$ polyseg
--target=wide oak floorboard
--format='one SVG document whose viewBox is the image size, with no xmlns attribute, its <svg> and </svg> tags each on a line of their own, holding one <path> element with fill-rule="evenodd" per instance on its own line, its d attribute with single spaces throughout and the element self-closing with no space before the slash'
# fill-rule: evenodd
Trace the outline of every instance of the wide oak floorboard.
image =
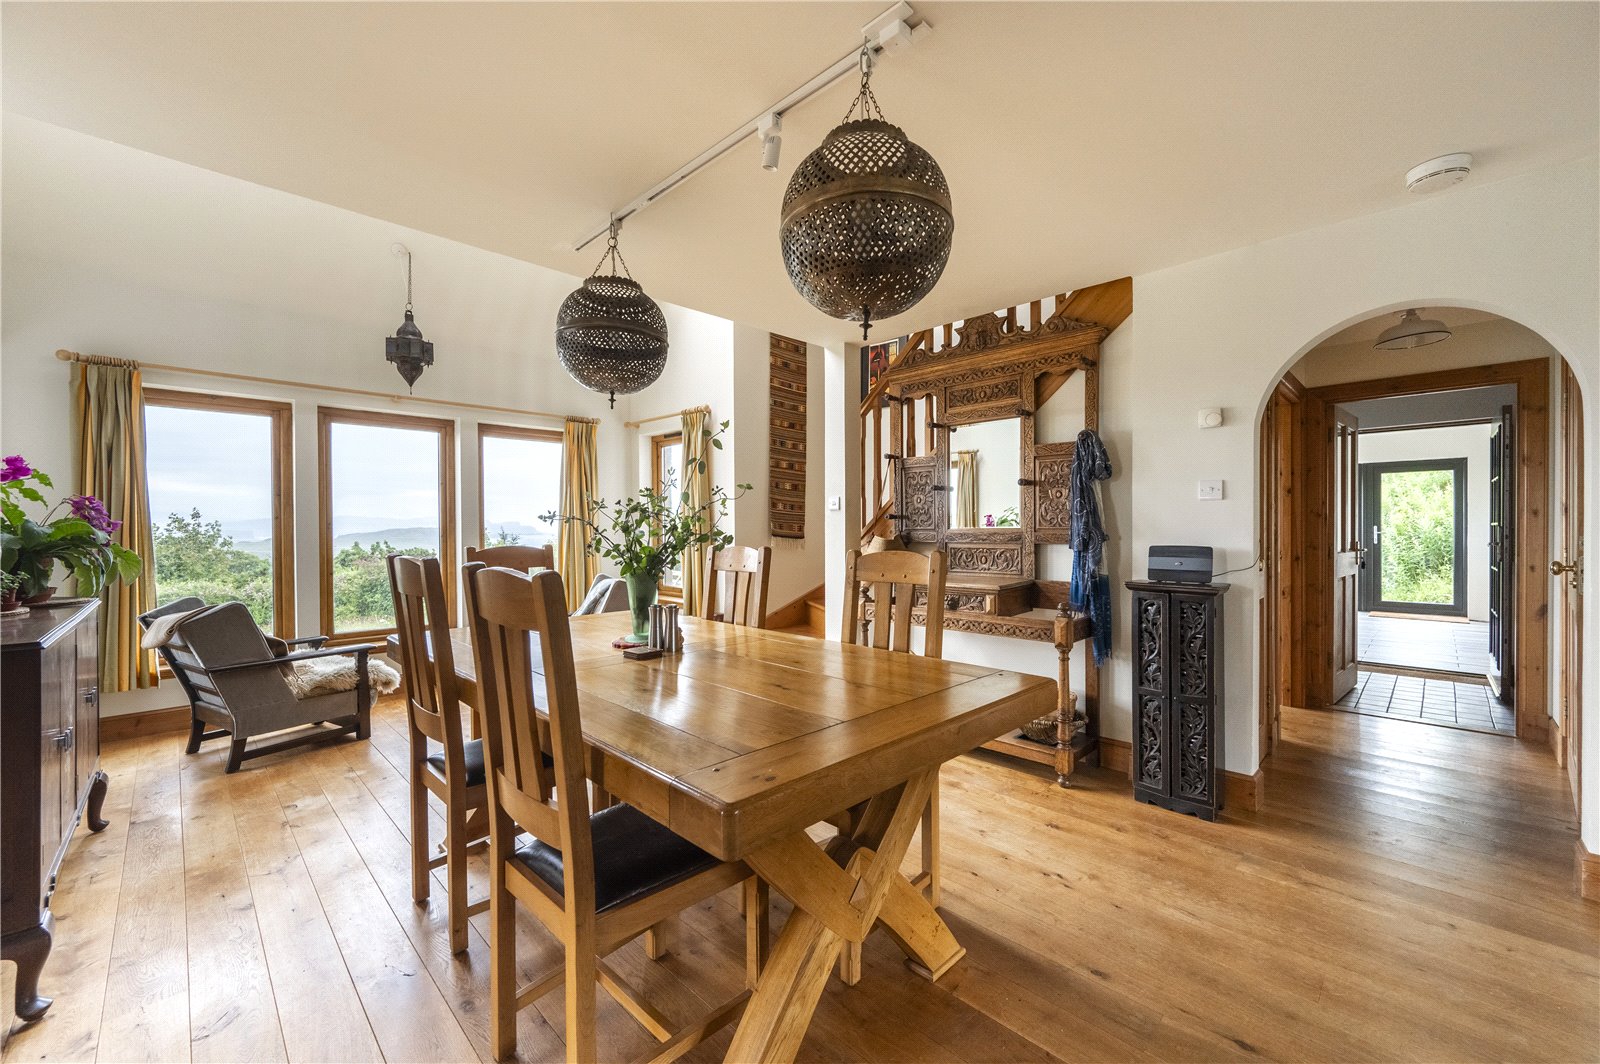
<svg viewBox="0 0 1600 1064">
<path fill-rule="evenodd" d="M 1538 744 L 1403 721 L 1286 709 L 1280 750 L 1265 765 L 1263 811 L 1228 810 L 1212 825 L 1132 802 L 1125 777 L 1088 768 L 1063 792 L 1048 775 L 986 753 L 956 760 L 943 770 L 944 915 L 969 954 L 935 986 L 911 973 L 885 934 L 868 939 L 857 988 L 830 979 L 800 1054 L 804 1061 L 1305 1060 L 1571 1060 L 1600 1058 L 1600 907 L 1577 899 L 1571 877 L 1576 824 L 1565 776 Z M 76 838 L 55 899 L 58 941 L 40 987 L 57 1001 L 44 1021 L 25 1028 L 10 1020 L 5 1060 L 487 1060 L 488 915 L 471 919 L 466 953 L 449 953 L 446 882 L 438 870 L 428 902 L 411 901 L 406 730 L 399 701 L 387 700 L 375 711 L 373 739 L 262 758 L 225 777 L 222 746 L 185 758 L 180 735 L 145 736 L 105 746 L 110 829 Z M 662 961 L 629 943 L 611 961 L 674 1021 L 687 1021 L 742 987 L 744 934 L 734 895 L 727 891 L 684 912 Z M 561 990 L 518 1015 L 521 1059 L 556 1060 L 564 1052 Z M 624 1060 L 654 1041 L 602 992 L 598 1009 L 602 1058 Z M 556 941 L 526 913 L 518 922 L 520 978 L 531 979 L 560 961 Z M 731 1035 L 723 1030 L 685 1059 L 720 1061 Z M 470 860 L 469 897 L 486 891 L 485 861 Z M 442 807 L 432 801 L 430 831 L 443 838 Z M 780 927 L 790 906 L 774 895 L 773 924 Z"/>
</svg>

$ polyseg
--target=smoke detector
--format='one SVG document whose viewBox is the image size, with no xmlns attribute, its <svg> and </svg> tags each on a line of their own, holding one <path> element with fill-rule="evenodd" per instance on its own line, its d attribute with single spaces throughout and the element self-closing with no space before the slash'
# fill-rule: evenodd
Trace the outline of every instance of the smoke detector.
<svg viewBox="0 0 1600 1064">
<path fill-rule="evenodd" d="M 1470 175 L 1473 158 L 1470 153 L 1452 153 L 1432 159 L 1412 167 L 1405 176 L 1406 189 L 1415 193 L 1428 193 L 1438 191 L 1458 183 Z"/>
</svg>

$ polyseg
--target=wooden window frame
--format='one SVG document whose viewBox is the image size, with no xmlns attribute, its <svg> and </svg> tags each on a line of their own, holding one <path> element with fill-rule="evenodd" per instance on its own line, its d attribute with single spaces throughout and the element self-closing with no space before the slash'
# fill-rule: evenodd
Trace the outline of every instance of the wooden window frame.
<svg viewBox="0 0 1600 1064">
<path fill-rule="evenodd" d="M 662 451 L 675 443 L 681 446 L 683 442 L 683 433 L 680 429 L 651 436 L 651 490 L 659 495 L 662 490 Z M 683 587 L 670 584 L 664 579 L 658 585 L 658 593 L 669 599 L 681 598 L 683 594 Z"/>
<path fill-rule="evenodd" d="M 264 416 L 270 420 L 272 481 L 270 491 L 273 507 L 272 533 L 273 633 L 281 638 L 291 638 L 296 634 L 294 524 L 293 405 L 286 401 L 147 387 L 142 392 L 144 406 L 151 406 Z M 150 518 L 153 531 L 157 524 L 153 513 Z"/>
<path fill-rule="evenodd" d="M 371 641 L 395 632 L 393 627 L 335 633 L 332 573 L 333 561 L 331 447 L 331 429 L 336 424 L 352 424 L 436 432 L 439 436 L 439 476 L 440 536 L 439 555 L 445 576 L 444 583 L 447 611 L 452 619 L 456 613 L 456 477 L 455 422 L 447 419 L 333 407 L 318 406 L 319 576 L 319 601 L 322 630 L 334 645 Z"/>
<path fill-rule="evenodd" d="M 478 463 L 477 522 L 479 534 L 477 544 L 482 549 L 487 538 L 484 472 L 484 440 L 491 438 L 552 442 L 562 445 L 563 463 L 565 459 L 564 433 L 559 430 L 492 424 L 479 422 L 477 429 Z"/>
</svg>

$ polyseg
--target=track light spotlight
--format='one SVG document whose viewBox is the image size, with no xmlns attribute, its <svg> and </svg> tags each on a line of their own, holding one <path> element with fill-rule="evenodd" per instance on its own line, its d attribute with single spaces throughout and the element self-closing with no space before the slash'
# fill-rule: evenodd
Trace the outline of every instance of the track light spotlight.
<svg viewBox="0 0 1600 1064">
<path fill-rule="evenodd" d="M 761 139 L 762 149 L 762 169 L 771 172 L 778 170 L 781 147 L 781 116 L 773 112 L 758 122 L 757 131 Z"/>
</svg>

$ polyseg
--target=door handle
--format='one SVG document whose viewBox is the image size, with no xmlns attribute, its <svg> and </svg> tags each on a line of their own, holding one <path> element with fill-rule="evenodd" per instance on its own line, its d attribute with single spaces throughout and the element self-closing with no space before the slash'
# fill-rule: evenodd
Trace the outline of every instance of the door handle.
<svg viewBox="0 0 1600 1064">
<path fill-rule="evenodd" d="M 1564 563 L 1558 560 L 1553 560 L 1550 565 L 1550 571 L 1552 575 L 1559 576 L 1565 574 L 1570 574 L 1577 575 L 1580 570 L 1579 564 L 1575 562 Z"/>
</svg>

